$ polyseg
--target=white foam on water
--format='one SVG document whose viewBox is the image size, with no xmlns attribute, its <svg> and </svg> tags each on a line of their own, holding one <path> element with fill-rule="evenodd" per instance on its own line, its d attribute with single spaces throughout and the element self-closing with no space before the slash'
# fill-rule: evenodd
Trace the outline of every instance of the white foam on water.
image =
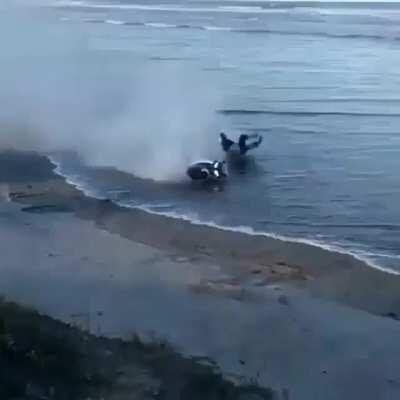
<svg viewBox="0 0 400 400">
<path fill-rule="evenodd" d="M 213 31 L 230 31 L 233 29 L 229 27 L 207 26 L 204 26 L 202 27 L 204 30 Z"/>
<path fill-rule="evenodd" d="M 255 13 L 262 12 L 264 9 L 262 7 L 256 6 L 219 6 L 218 9 L 224 11 L 230 12 L 251 13 Z"/>
<path fill-rule="evenodd" d="M 104 22 L 108 24 L 117 25 L 124 25 L 125 23 L 124 21 L 118 20 L 106 19 Z"/>
<path fill-rule="evenodd" d="M 334 8 L 330 9 L 320 8 L 316 8 L 310 9 L 306 8 L 302 8 L 297 8 L 292 11 L 300 11 L 306 13 L 317 13 L 321 15 L 326 15 L 349 16 L 359 16 L 382 17 L 390 18 L 400 16 L 400 12 L 397 10 L 370 9 L 354 8 L 355 9 L 349 8 Z"/>
<path fill-rule="evenodd" d="M 128 10 L 151 11 L 160 11 L 183 12 L 200 12 L 198 13 L 207 12 L 230 13 L 239 13 L 243 14 L 245 13 L 249 14 L 262 13 L 286 13 L 288 10 L 278 9 L 267 9 L 260 7 L 236 7 L 232 6 L 208 7 L 185 7 L 177 4 L 165 5 L 162 4 L 158 5 L 134 4 L 118 4 L 96 3 L 92 3 L 83 1 L 63 0 L 52 4 L 53 7 L 75 7 L 99 9 L 111 9 Z"/>
<path fill-rule="evenodd" d="M 320 248 L 327 251 L 340 254 L 349 255 L 358 260 L 361 261 L 374 268 L 384 272 L 396 275 L 400 275 L 400 272 L 393 269 L 381 266 L 374 261 L 372 257 L 377 256 L 375 253 L 367 253 L 361 254 L 355 251 L 350 251 L 333 244 L 329 244 L 315 240 L 290 237 L 269 232 L 258 231 L 251 227 L 247 226 L 242 226 L 232 227 L 220 225 L 213 222 L 191 221 L 194 224 L 203 225 L 222 230 L 241 233 L 254 236 L 262 236 L 286 242 L 303 244 Z"/>
<path fill-rule="evenodd" d="M 144 24 L 145 26 L 155 28 L 176 28 L 177 26 L 178 25 L 164 23 L 158 22 L 149 22 Z"/>
<path fill-rule="evenodd" d="M 386 273 L 389 273 L 395 275 L 400 275 L 400 272 L 391 268 L 385 267 L 380 265 L 374 261 L 374 257 L 381 257 L 380 253 L 367 252 L 363 251 L 352 251 L 345 249 L 339 245 L 335 244 L 328 244 L 322 241 L 300 238 L 290 237 L 269 232 L 259 231 L 249 226 L 235 226 L 235 227 L 218 224 L 212 221 L 206 221 L 199 219 L 198 215 L 194 213 L 186 214 L 175 212 L 177 211 L 157 211 L 152 209 L 145 204 L 138 205 L 121 202 L 117 204 L 125 207 L 139 209 L 146 212 L 157 215 L 182 220 L 190 223 L 194 225 L 205 226 L 220 230 L 231 232 L 240 233 L 253 236 L 261 236 L 291 243 L 297 243 L 320 248 L 333 253 L 337 253 L 350 256 L 366 264 L 371 267 Z M 389 254 L 384 256 L 388 258 L 392 257 Z M 395 256 L 394 258 L 400 258 L 400 256 Z"/>
<path fill-rule="evenodd" d="M 82 182 L 82 178 L 77 174 L 73 175 L 65 173 L 62 168 L 62 163 L 58 161 L 55 157 L 51 155 L 47 155 L 47 157 L 51 163 L 55 166 L 54 173 L 64 178 L 66 182 L 70 185 L 74 187 L 83 193 L 88 197 L 97 198 L 95 199 L 104 200 L 108 198 L 100 196 L 96 192 L 92 190 L 86 185 Z"/>
<path fill-rule="evenodd" d="M 83 6 L 87 3 L 85 1 L 71 0 L 59 0 L 52 4 L 55 6 L 66 7 L 70 6 L 71 7 L 78 7 Z"/>
</svg>

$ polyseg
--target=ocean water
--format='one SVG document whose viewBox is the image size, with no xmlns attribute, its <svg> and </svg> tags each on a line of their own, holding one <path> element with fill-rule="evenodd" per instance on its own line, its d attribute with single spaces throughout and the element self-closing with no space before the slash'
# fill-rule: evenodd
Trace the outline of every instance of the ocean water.
<svg viewBox="0 0 400 400">
<path fill-rule="evenodd" d="M 235 137 L 241 132 L 255 132 L 264 135 L 264 143 L 245 160 L 231 163 L 229 180 L 222 186 L 196 185 L 186 181 L 156 181 L 135 176 L 135 171 L 123 171 L 111 162 L 105 167 L 89 166 L 70 154 L 52 154 L 59 171 L 93 195 L 112 199 L 124 206 L 141 207 L 149 211 L 231 227 L 247 227 L 247 231 L 258 231 L 306 241 L 355 254 L 379 266 L 400 271 L 400 69 L 400 3 L 319 3 L 314 6 L 300 2 L 232 1 L 161 1 L 112 1 L 88 0 L 49 2 L 53 17 L 67 30 L 83 29 L 90 38 L 91 51 L 109 55 L 112 60 L 110 83 L 114 72 L 145 65 L 150 71 L 156 68 L 178 68 L 184 75 L 186 70 L 198 71 L 205 82 L 220 94 L 212 112 L 212 129 L 204 133 L 212 144 L 209 151 L 201 154 L 203 158 L 223 158 L 217 142 L 220 129 Z M 190 118 L 187 122 L 188 132 L 193 128 Z M 187 96 L 196 95 L 189 86 Z M 171 149 L 175 139 L 171 138 Z"/>
</svg>

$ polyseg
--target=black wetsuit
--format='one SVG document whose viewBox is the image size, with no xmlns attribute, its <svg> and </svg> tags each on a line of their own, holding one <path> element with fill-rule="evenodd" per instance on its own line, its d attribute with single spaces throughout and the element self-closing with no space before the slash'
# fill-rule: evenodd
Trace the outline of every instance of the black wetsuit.
<svg viewBox="0 0 400 400">
<path fill-rule="evenodd" d="M 246 154 L 249 150 L 256 148 L 261 144 L 262 140 L 262 136 L 254 134 L 253 135 L 241 134 L 238 141 L 238 145 L 240 154 L 242 155 Z M 221 145 L 224 151 L 228 152 L 235 143 L 235 142 L 231 140 L 223 133 L 220 134 L 220 139 Z M 252 138 L 257 138 L 257 140 L 249 144 L 247 144 L 247 140 Z"/>
<path fill-rule="evenodd" d="M 261 144 L 262 140 L 262 136 L 256 135 L 249 135 L 243 134 L 241 135 L 240 135 L 238 143 L 240 151 L 240 154 L 245 154 L 250 150 L 256 148 Z M 257 140 L 249 144 L 245 142 L 250 138 L 258 138 Z"/>
</svg>

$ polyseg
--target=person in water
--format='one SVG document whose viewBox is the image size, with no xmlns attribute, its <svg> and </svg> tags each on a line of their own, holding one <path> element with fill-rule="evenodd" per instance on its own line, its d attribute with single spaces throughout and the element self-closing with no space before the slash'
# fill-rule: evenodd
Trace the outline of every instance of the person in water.
<svg viewBox="0 0 400 400">
<path fill-rule="evenodd" d="M 236 143 L 227 137 L 225 133 L 221 132 L 220 135 L 220 141 L 223 151 L 227 152 L 238 148 L 240 155 L 244 155 L 250 150 L 257 148 L 261 143 L 263 139 L 262 135 L 254 134 L 241 134 L 239 138 L 238 143 Z M 249 139 L 254 141 L 248 142 Z"/>
</svg>

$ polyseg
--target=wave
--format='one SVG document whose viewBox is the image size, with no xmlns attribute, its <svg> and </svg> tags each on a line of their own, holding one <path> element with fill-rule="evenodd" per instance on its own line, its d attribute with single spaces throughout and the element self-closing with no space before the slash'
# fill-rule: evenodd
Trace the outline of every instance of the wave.
<svg viewBox="0 0 400 400">
<path fill-rule="evenodd" d="M 156 56 L 152 56 L 154 57 L 149 57 L 149 60 L 156 61 L 181 61 L 190 60 L 190 58 L 186 57 L 168 57 Z"/>
<path fill-rule="evenodd" d="M 266 29 L 262 28 L 258 29 L 243 29 L 234 29 L 233 31 L 238 33 L 247 34 L 265 34 L 263 35 L 270 34 L 292 36 L 306 36 L 327 38 L 344 39 L 357 39 L 380 40 L 390 40 L 395 41 L 400 40 L 400 38 L 397 34 L 393 35 L 389 34 L 374 34 L 352 33 L 333 33 L 325 32 L 305 31 L 270 29 Z"/>
<path fill-rule="evenodd" d="M 276 174 L 274 178 L 277 180 L 286 180 L 303 178 L 307 176 L 307 174 L 305 173 L 287 173 L 285 174 L 281 174 L 277 175 Z"/>
<path fill-rule="evenodd" d="M 104 23 L 115 25 L 123 25 L 126 23 L 123 21 L 117 20 L 107 19 L 103 21 L 106 22 Z"/>
<path fill-rule="evenodd" d="M 309 111 L 283 111 L 247 109 L 223 109 L 218 111 L 218 113 L 226 115 L 279 115 L 283 116 L 306 117 L 333 116 L 339 116 L 362 117 L 400 117 L 400 114 L 396 113 L 365 113 L 361 112 L 329 111 L 324 112 L 324 111 L 319 112 Z"/>
<path fill-rule="evenodd" d="M 382 257 L 380 253 L 352 250 L 348 250 L 337 244 L 328 244 L 318 240 L 292 237 L 269 232 L 259 231 L 249 226 L 230 226 L 218 224 L 212 221 L 207 221 L 199 219 L 195 214 L 184 214 L 173 211 L 158 211 L 150 208 L 144 205 L 131 205 L 121 202 L 116 202 L 116 204 L 125 207 L 137 209 L 153 214 L 170 218 L 179 219 L 190 223 L 193 225 L 205 226 L 216 229 L 229 232 L 240 233 L 253 236 L 265 237 L 286 242 L 303 244 L 308 246 L 317 247 L 330 252 L 339 254 L 348 255 L 378 270 L 395 275 L 400 275 L 400 272 L 391 268 L 385 267 L 377 263 L 374 259 Z M 400 256 L 385 254 L 385 258 L 391 258 L 395 259 L 400 258 Z"/>
<path fill-rule="evenodd" d="M 107 23 L 106 20 L 102 19 L 90 18 L 86 18 L 82 20 L 83 22 L 88 23 Z"/>
<path fill-rule="evenodd" d="M 145 26 L 145 23 L 143 22 L 131 21 L 128 21 L 124 22 L 124 25 L 129 26 L 143 26 L 141 27 Z"/>
<path fill-rule="evenodd" d="M 229 31 L 233 33 L 253 35 L 274 35 L 297 36 L 304 36 L 328 38 L 343 39 L 351 39 L 380 40 L 399 41 L 400 37 L 397 33 L 393 34 L 374 34 L 352 33 L 334 33 L 324 32 L 289 30 L 270 29 L 260 28 L 237 28 L 228 26 L 179 24 L 174 24 L 159 22 L 145 22 L 102 19 L 92 19 L 82 19 L 83 22 L 94 23 L 106 23 L 118 25 L 135 26 L 145 26 L 155 28 L 191 29 L 195 30 L 216 31 Z M 69 21 L 73 21 L 73 19 L 67 17 L 63 17 L 59 19 L 64 22 Z"/>
<path fill-rule="evenodd" d="M 86 18 L 81 20 L 82 22 L 89 23 L 103 23 L 116 25 L 137 26 L 143 26 L 153 28 L 157 28 L 164 29 L 162 28 L 183 29 L 190 29 L 210 31 L 232 31 L 234 28 L 222 26 L 204 25 L 175 24 L 166 23 L 160 22 L 146 22 L 128 21 L 105 19 L 100 19 Z M 59 20 L 64 22 L 75 21 L 71 18 L 63 17 Z"/>
<path fill-rule="evenodd" d="M 257 6 L 218 6 L 218 9 L 222 11 L 230 12 L 251 13 L 259 13 L 264 11 L 265 10 L 263 7 Z"/>
<path fill-rule="evenodd" d="M 397 16 L 399 17 L 398 9 L 391 9 L 363 8 L 359 7 L 339 8 L 322 8 L 318 7 L 314 8 L 302 7 L 295 7 L 291 9 L 292 13 L 320 15 L 321 16 L 352 16 L 377 18 L 386 19 L 392 19 Z M 397 2 L 387 2 L 383 1 L 381 2 L 377 1 L 376 4 L 380 4 L 382 6 L 383 2 L 387 7 L 390 3 L 395 4 Z M 368 1 L 365 1 L 365 4 L 368 4 Z"/>
<path fill-rule="evenodd" d="M 209 3 L 203 6 L 196 5 L 190 6 L 179 4 L 146 4 L 106 3 L 72 0 L 58 0 L 51 3 L 51 7 L 103 9 L 153 11 L 200 13 L 219 13 L 256 15 L 261 14 L 282 14 L 303 21 L 307 18 L 312 22 L 324 22 L 326 17 L 334 16 L 353 17 L 361 17 L 360 23 L 367 23 L 364 18 L 371 18 L 370 24 L 380 23 L 391 24 L 397 27 L 400 17 L 399 10 L 371 8 L 353 7 L 338 8 L 334 7 L 320 7 L 300 6 L 294 2 L 275 2 L 273 8 L 269 2 L 264 5 L 225 5 L 214 6 Z"/>
<path fill-rule="evenodd" d="M 147 203 L 149 204 L 143 203 L 145 204 L 139 204 L 135 206 L 139 208 L 148 210 L 152 212 L 163 212 L 163 210 L 171 210 L 175 208 L 176 207 L 175 204 L 171 203 Z M 171 211 L 166 211 L 169 212 L 173 212 Z"/>
<path fill-rule="evenodd" d="M 240 16 L 240 15 L 234 18 L 241 21 L 250 21 L 248 22 L 253 21 L 253 22 L 255 21 L 259 21 L 260 18 L 258 17 L 254 17 Z"/>
<path fill-rule="evenodd" d="M 296 222 L 281 222 L 270 220 L 264 220 L 259 222 L 262 224 L 278 225 L 287 226 L 310 227 L 315 228 L 334 228 L 347 229 L 345 228 L 354 229 L 377 229 L 393 231 L 400 231 L 400 224 L 373 223 L 356 223 L 352 224 L 352 223 L 341 224 L 321 223 Z"/>
<path fill-rule="evenodd" d="M 400 98 L 367 98 L 345 97 L 326 97 L 328 98 L 308 99 L 304 98 L 292 99 L 272 99 L 267 102 L 274 103 L 293 103 L 297 104 L 304 103 L 376 103 L 381 104 L 400 103 Z"/>
<path fill-rule="evenodd" d="M 211 221 L 202 220 L 194 213 L 180 213 L 170 209 L 175 205 L 167 204 L 157 204 L 153 203 L 147 204 L 138 204 L 134 202 L 112 199 L 106 196 L 101 196 L 82 182 L 82 178 L 77 175 L 72 176 L 64 172 L 62 168 L 62 164 L 51 155 L 47 155 L 48 160 L 55 166 L 54 172 L 64 178 L 67 183 L 75 187 L 87 196 L 101 200 L 110 200 L 115 204 L 122 207 L 129 208 L 138 209 L 151 214 L 182 220 L 190 223 L 194 225 L 205 226 L 224 231 L 240 233 L 248 235 L 265 237 L 291 243 L 297 243 L 319 248 L 331 252 L 350 256 L 374 268 L 384 272 L 400 276 L 400 272 L 393 269 L 382 266 L 373 259 L 378 258 L 400 258 L 400 256 L 392 256 L 388 254 L 384 254 L 362 251 L 348 250 L 337 244 L 328 244 L 318 240 L 292 237 L 281 235 L 275 233 L 260 231 L 248 226 L 234 226 L 221 225 Z M 161 209 L 156 207 L 161 205 Z"/>
<path fill-rule="evenodd" d="M 230 31 L 233 29 L 229 27 L 213 26 L 203 26 L 199 28 L 202 29 L 210 31 Z"/>
<path fill-rule="evenodd" d="M 158 22 L 148 22 L 143 24 L 146 25 L 144 26 L 155 28 L 177 28 L 177 25 L 173 24 L 170 24 Z"/>
<path fill-rule="evenodd" d="M 159 11 L 182 12 L 199 12 L 236 13 L 244 14 L 245 13 L 249 14 L 268 13 L 285 13 L 287 10 L 279 9 L 272 9 L 260 7 L 244 6 L 228 6 L 206 7 L 187 7 L 176 4 L 155 4 L 151 5 L 141 4 L 122 4 L 118 3 L 114 4 L 100 3 L 93 3 L 86 1 L 62 0 L 61 1 L 57 1 L 52 4 L 53 7 L 61 7 L 103 9 L 133 10 L 148 11 Z"/>
<path fill-rule="evenodd" d="M 273 8 L 270 4 L 260 5 L 225 5 L 214 6 L 209 3 L 203 6 L 196 5 L 190 6 L 179 4 L 143 4 L 107 3 L 98 3 L 86 1 L 68 0 L 60 0 L 52 2 L 51 7 L 60 7 L 102 9 L 129 10 L 150 11 L 184 12 L 201 13 L 255 14 L 282 14 L 298 18 L 307 17 L 317 21 L 322 21 L 325 16 L 343 16 L 369 18 L 375 23 L 377 18 L 382 22 L 392 22 L 397 23 L 400 16 L 398 10 L 379 9 L 375 8 L 363 9 L 359 7 L 347 8 L 335 8 L 309 7 L 302 7 L 290 2 L 275 3 Z"/>
<path fill-rule="evenodd" d="M 105 200 L 108 198 L 105 196 L 101 196 L 95 191 L 91 189 L 88 185 L 83 182 L 83 178 L 78 174 L 68 174 L 64 172 L 62 166 L 62 162 L 59 161 L 52 155 L 47 154 L 46 156 L 50 162 L 50 163 L 54 165 L 55 169 L 54 168 L 54 173 L 64 178 L 67 183 L 72 186 L 76 188 L 87 196 L 101 200 Z"/>
</svg>

